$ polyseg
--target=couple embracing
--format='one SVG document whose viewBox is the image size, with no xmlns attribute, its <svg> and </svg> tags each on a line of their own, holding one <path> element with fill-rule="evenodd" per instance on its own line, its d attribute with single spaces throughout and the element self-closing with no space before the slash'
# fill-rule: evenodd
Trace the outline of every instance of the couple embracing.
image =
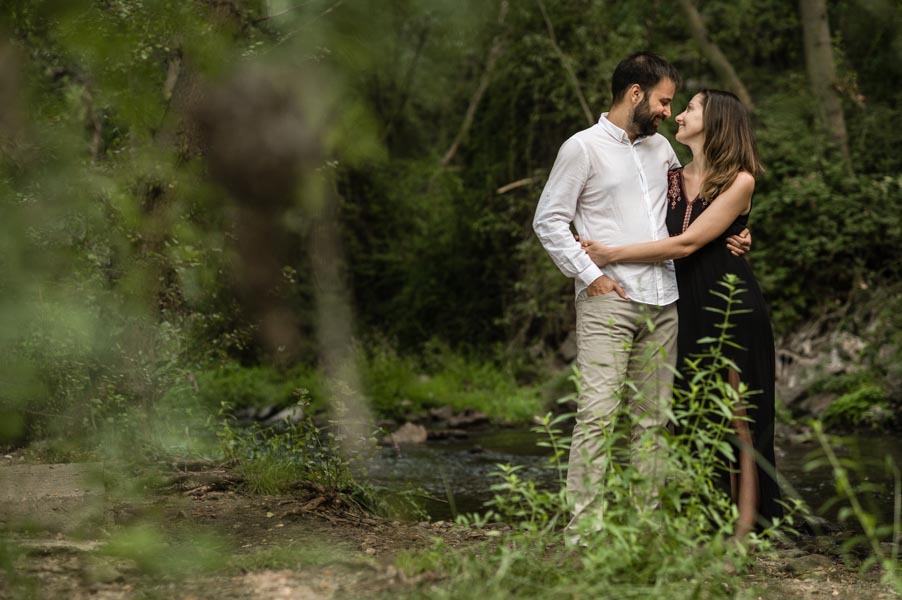
<svg viewBox="0 0 902 600">
<path fill-rule="evenodd" d="M 692 149 L 692 162 L 682 167 L 667 139 L 656 133 L 659 123 L 671 116 L 671 103 L 681 79 L 676 68 L 652 52 L 631 54 L 617 66 L 612 77 L 612 107 L 591 127 L 575 134 L 562 145 L 540 199 L 533 223 L 536 234 L 562 273 L 575 279 L 577 344 L 580 387 L 566 488 L 575 512 L 568 529 L 575 536 L 588 516 L 596 528 L 601 524 L 602 487 L 607 461 L 603 440 L 613 430 L 619 412 L 631 414 L 631 440 L 666 429 L 675 373 L 686 367 L 684 361 L 702 350 L 697 340 L 719 336 L 716 314 L 704 309 L 720 301 L 709 291 L 717 289 L 725 274 L 734 274 L 743 281 L 742 312 L 733 319 L 730 334 L 738 348 L 730 348 L 728 357 L 738 367 L 723 374 L 730 385 L 758 391 L 753 402 L 741 403 L 732 422 L 736 452 L 724 486 L 738 507 L 737 538 L 782 515 L 779 487 L 773 478 L 774 388 L 775 365 L 774 342 L 766 304 L 744 254 L 751 247 L 746 228 L 757 174 L 762 173 L 747 109 L 731 92 L 700 90 L 677 117 L 676 140 Z M 651 452 L 633 454 L 635 465 L 655 488 L 663 484 L 660 443 L 653 442 Z M 578 239 L 570 231 L 573 223 Z"/>
</svg>

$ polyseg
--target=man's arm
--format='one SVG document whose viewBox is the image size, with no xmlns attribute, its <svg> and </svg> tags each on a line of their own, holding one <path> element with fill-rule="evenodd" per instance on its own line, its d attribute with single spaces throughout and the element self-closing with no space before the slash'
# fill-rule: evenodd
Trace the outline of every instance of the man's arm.
<svg viewBox="0 0 902 600">
<path fill-rule="evenodd" d="M 605 275 L 597 265 L 588 257 L 570 231 L 570 224 L 574 218 L 578 201 L 589 175 L 589 163 L 586 149 L 578 139 L 570 138 L 561 147 L 539 201 L 533 223 L 533 228 L 541 243 L 561 271 L 570 278 L 579 278 L 587 287 L 587 295 L 594 296 L 616 291 L 620 297 L 627 299 L 627 295 L 621 286 Z"/>
<path fill-rule="evenodd" d="M 752 244 L 752 238 L 750 230 L 746 227 L 740 234 L 728 237 L 727 240 L 727 247 L 733 255 L 740 256 L 749 252 Z"/>
<path fill-rule="evenodd" d="M 575 138 L 569 138 L 561 147 L 540 198 L 533 221 L 533 229 L 543 246 L 561 271 L 570 278 L 578 278 L 587 286 L 604 274 L 582 250 L 570 231 L 570 224 L 574 218 L 578 201 L 589 175 L 589 164 L 587 152 L 580 141 Z"/>
</svg>

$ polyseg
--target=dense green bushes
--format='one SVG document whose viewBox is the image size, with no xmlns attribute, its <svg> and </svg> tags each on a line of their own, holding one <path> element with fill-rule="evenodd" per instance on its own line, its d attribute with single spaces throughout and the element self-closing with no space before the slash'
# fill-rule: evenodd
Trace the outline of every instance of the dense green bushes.
<svg viewBox="0 0 902 600">
<path fill-rule="evenodd" d="M 755 269 L 767 291 L 774 318 L 784 331 L 804 319 L 847 300 L 857 288 L 886 285 L 899 278 L 902 261 L 902 224 L 898 218 L 902 211 L 902 178 L 895 176 L 840 176 L 833 167 L 833 173 L 814 172 L 785 179 L 779 189 L 756 196 L 756 211 L 753 225 L 756 243 L 752 258 Z"/>
</svg>

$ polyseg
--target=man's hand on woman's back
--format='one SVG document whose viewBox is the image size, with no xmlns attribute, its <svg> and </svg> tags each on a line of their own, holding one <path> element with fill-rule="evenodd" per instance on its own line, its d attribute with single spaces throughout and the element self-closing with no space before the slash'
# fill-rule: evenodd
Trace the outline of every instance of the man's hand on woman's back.
<svg viewBox="0 0 902 600">
<path fill-rule="evenodd" d="M 750 251 L 752 243 L 751 231 L 746 227 L 740 234 L 728 237 L 727 240 L 727 247 L 733 255 L 740 256 L 745 254 Z"/>
</svg>

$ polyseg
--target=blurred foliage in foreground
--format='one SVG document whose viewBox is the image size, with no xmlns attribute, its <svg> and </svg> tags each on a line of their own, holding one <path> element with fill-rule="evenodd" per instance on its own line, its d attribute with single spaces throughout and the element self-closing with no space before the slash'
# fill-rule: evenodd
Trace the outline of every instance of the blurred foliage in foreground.
<svg viewBox="0 0 902 600">
<path fill-rule="evenodd" d="M 517 3 L 429 0 L 331 2 L 160 0 L 9 0 L 0 8 L 0 43 L 2 252 L 0 441 L 15 442 L 54 434 L 101 431 L 112 419 L 121 431 L 156 431 L 157 423 L 183 424 L 182 412 L 201 424 L 209 408 L 204 381 L 227 377 L 235 364 L 317 391 L 316 259 L 323 253 L 321 223 L 338 224 L 364 374 L 382 414 L 396 414 L 404 400 L 429 405 L 428 394 L 472 388 L 489 391 L 466 402 L 513 407 L 517 417 L 534 414 L 543 394 L 513 390 L 539 383 L 537 365 L 563 342 L 571 327 L 570 289 L 534 239 L 529 225 L 539 191 L 561 141 L 587 124 L 564 65 L 571 68 L 592 113 L 607 109 L 610 72 L 622 56 L 638 48 L 656 49 L 680 67 L 688 83 L 675 102 L 679 108 L 699 86 L 720 84 L 688 38 L 686 20 L 674 3 L 597 2 Z M 699 3 L 712 38 L 723 48 L 755 100 L 761 151 L 768 170 L 755 195 L 753 260 L 780 330 L 894 282 L 902 262 L 902 191 L 899 117 L 902 13 L 896 3 L 838 0 L 829 6 L 852 153 L 852 169 L 844 167 L 819 126 L 805 74 L 800 27 L 794 5 L 777 0 Z M 893 290 L 881 307 L 899 315 L 900 294 Z M 471 357 L 434 361 L 436 346 Z M 899 348 L 897 328 L 878 331 L 891 348 Z M 125 422 L 115 421 L 128 408 L 140 409 Z M 487 93 L 475 96 L 484 78 Z"/>
</svg>

